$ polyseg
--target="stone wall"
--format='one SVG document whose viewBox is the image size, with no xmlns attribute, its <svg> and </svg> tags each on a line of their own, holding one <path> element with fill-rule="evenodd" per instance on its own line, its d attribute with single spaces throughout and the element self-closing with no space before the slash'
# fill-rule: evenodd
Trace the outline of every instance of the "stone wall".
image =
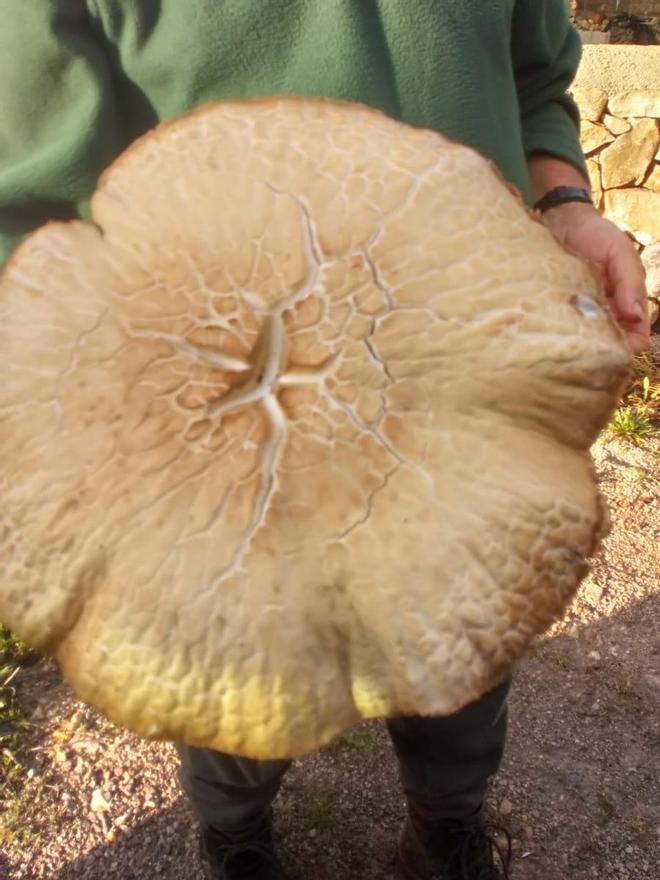
<svg viewBox="0 0 660 880">
<path fill-rule="evenodd" d="M 626 47 L 594 46 L 585 51 L 584 69 L 580 70 L 572 91 L 581 113 L 581 139 L 587 162 L 595 203 L 604 214 L 632 237 L 641 253 L 647 272 L 649 296 L 660 301 L 660 47 Z M 645 70 L 642 77 L 634 76 L 640 62 Z M 653 309 L 657 320 L 657 302 Z"/>
<path fill-rule="evenodd" d="M 603 12 L 607 14 L 612 14 L 616 12 L 623 12 L 632 13 L 641 16 L 647 16 L 660 15 L 660 0 L 577 0 L 576 7 L 579 14 L 587 14 L 597 12 Z"/>
</svg>

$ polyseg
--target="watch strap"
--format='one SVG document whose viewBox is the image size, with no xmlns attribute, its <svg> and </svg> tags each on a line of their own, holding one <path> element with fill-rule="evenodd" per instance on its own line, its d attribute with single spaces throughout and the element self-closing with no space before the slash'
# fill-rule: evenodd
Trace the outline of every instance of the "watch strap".
<svg viewBox="0 0 660 880">
<path fill-rule="evenodd" d="M 571 202 L 580 202 L 594 204 L 590 194 L 586 189 L 572 186 L 559 186 L 550 190 L 539 200 L 534 205 L 534 210 L 543 213 L 553 207 Z"/>
</svg>

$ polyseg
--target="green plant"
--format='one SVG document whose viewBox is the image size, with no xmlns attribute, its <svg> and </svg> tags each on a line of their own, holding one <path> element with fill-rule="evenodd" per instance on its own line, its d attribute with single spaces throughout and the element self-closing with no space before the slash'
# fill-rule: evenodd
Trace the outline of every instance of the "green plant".
<svg viewBox="0 0 660 880">
<path fill-rule="evenodd" d="M 333 826 L 336 816 L 337 809 L 334 799 L 327 793 L 318 793 L 309 805 L 308 810 L 308 821 L 311 828 L 320 831 L 328 830 Z"/>
<path fill-rule="evenodd" d="M 360 754 L 368 753 L 376 748 L 378 743 L 378 729 L 372 725 L 360 725 L 350 729 L 343 734 L 338 741 L 338 744 L 350 751 Z"/>
<path fill-rule="evenodd" d="M 621 437 L 635 443 L 640 443 L 660 433 L 660 356 L 656 351 L 636 358 L 634 368 L 633 379 L 621 405 L 616 411 L 609 425 L 610 434 Z"/>
<path fill-rule="evenodd" d="M 643 411 L 636 407 L 630 406 L 624 406 L 617 409 L 609 426 L 609 430 L 613 435 L 625 438 L 636 443 L 640 443 L 658 432 L 653 426 L 648 417 Z"/>
<path fill-rule="evenodd" d="M 14 636 L 12 632 L 4 625 L 0 623 L 0 681 L 2 678 L 2 673 L 7 671 L 16 664 L 16 662 L 32 655 L 30 649 Z"/>
<path fill-rule="evenodd" d="M 41 833 L 41 824 L 50 816 L 50 808 L 40 811 L 38 825 L 26 819 L 26 813 L 38 794 L 41 783 L 25 765 L 21 747 L 24 736 L 30 726 L 17 700 L 16 685 L 18 675 L 23 666 L 32 664 L 41 657 L 25 645 L 5 626 L 0 623 L 0 846 L 30 848 Z"/>
<path fill-rule="evenodd" d="M 14 682 L 23 662 L 34 657 L 33 653 L 21 642 L 4 625 L 0 624 L 0 794 L 9 785 L 13 784 L 21 774 L 22 767 L 15 755 L 22 733 L 26 730 L 28 725 L 17 703 Z"/>
<path fill-rule="evenodd" d="M 2 798 L 0 816 L 0 846 L 8 846 L 28 847 L 39 837 L 40 831 L 34 824 L 25 821 L 25 812 L 33 802 L 38 789 L 38 782 L 30 779 L 23 779 L 20 786 L 15 786 L 11 796 Z M 41 812 L 40 821 L 45 824 L 48 817 Z"/>
</svg>

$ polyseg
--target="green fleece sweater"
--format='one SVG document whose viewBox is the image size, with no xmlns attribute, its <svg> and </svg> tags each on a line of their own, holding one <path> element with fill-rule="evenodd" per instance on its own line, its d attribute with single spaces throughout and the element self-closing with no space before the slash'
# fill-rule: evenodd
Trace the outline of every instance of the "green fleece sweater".
<svg viewBox="0 0 660 880">
<path fill-rule="evenodd" d="M 525 156 L 534 151 L 549 152 L 583 168 L 574 108 L 564 94 L 580 60 L 580 39 L 569 23 L 565 0 L 0 0 L 0 262 L 23 235 L 48 219 L 85 215 L 87 202 L 100 172 L 134 139 L 155 124 L 212 99 L 289 93 L 365 102 L 407 122 L 432 128 L 480 149 L 530 198 Z"/>
</svg>

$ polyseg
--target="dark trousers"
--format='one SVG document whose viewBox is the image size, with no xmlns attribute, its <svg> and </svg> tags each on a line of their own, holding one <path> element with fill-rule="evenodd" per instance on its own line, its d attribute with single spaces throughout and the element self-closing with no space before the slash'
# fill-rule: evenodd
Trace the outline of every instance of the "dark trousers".
<svg viewBox="0 0 660 880">
<path fill-rule="evenodd" d="M 398 762 L 401 779 L 406 798 L 440 818 L 461 819 L 474 814 L 482 804 L 490 777 L 497 771 L 502 757 L 507 725 L 506 699 L 510 683 L 508 679 L 492 691 L 453 715 L 440 717 L 407 717 L 388 720 L 387 725 Z M 181 783 L 201 823 L 229 833 L 247 834 L 261 824 L 279 789 L 283 776 L 291 762 L 286 760 L 258 761 L 234 756 L 211 750 L 177 745 L 181 763 Z"/>
</svg>

